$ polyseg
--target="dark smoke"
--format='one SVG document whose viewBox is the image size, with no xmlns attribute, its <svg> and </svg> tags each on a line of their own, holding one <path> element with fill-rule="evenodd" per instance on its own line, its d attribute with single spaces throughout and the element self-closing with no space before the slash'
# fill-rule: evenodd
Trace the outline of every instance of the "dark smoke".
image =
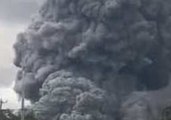
<svg viewBox="0 0 171 120">
<path fill-rule="evenodd" d="M 140 119 L 144 120 L 151 119 L 147 113 L 151 112 L 155 107 L 151 105 L 151 101 L 154 91 L 162 95 L 162 91 L 169 83 L 171 51 L 170 52 L 171 45 L 170 41 L 171 37 L 170 33 L 171 31 L 171 13 L 170 0 L 48 0 L 37 13 L 26 31 L 18 35 L 18 41 L 14 46 L 16 53 L 15 65 L 21 68 L 18 74 L 15 87 L 16 92 L 20 94 L 24 88 L 26 98 L 32 101 L 37 117 L 41 120 L 114 120 L 131 120 Z M 137 91 L 139 94 L 132 94 Z M 135 111 L 139 112 L 135 115 Z M 160 98 L 160 103 L 163 103 Z"/>
</svg>

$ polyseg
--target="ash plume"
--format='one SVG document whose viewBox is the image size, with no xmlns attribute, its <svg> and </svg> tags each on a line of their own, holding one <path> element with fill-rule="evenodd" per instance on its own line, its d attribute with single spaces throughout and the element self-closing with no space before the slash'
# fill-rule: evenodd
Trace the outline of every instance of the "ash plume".
<svg viewBox="0 0 171 120">
<path fill-rule="evenodd" d="M 151 119 L 147 113 L 149 106 L 152 110 L 156 107 L 150 107 L 150 102 L 146 99 L 148 95 L 152 100 L 153 92 L 159 91 L 162 95 L 162 90 L 169 85 L 170 80 L 170 65 L 171 45 L 170 41 L 171 37 L 170 33 L 171 29 L 171 6 L 170 8 L 171 1 L 167 0 L 48 0 L 43 5 L 39 11 L 35 16 L 26 31 L 18 35 L 18 40 L 14 46 L 16 54 L 16 58 L 14 64 L 21 69 L 18 73 L 16 81 L 15 89 L 17 93 L 21 94 L 23 89 L 25 90 L 25 97 L 32 101 L 36 115 L 41 120 L 116 120 L 132 120 L 135 116 L 132 117 L 135 111 L 139 111 L 137 119 L 142 117 L 143 120 Z M 145 107 L 137 107 L 140 101 Z M 138 95 L 133 93 L 138 91 Z M 144 98 L 143 102 L 139 99 Z M 159 103 L 162 103 L 161 98 Z M 126 108 L 130 105 L 129 109 Z"/>
</svg>

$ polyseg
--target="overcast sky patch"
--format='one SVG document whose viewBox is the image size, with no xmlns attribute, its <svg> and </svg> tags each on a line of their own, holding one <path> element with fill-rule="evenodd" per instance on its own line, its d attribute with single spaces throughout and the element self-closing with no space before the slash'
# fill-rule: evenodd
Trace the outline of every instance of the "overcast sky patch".
<svg viewBox="0 0 171 120">
<path fill-rule="evenodd" d="M 37 0 L 0 0 L 0 20 L 4 22 L 15 23 L 25 23 L 29 21 L 30 20 L 30 16 L 37 11 L 38 7 L 38 5 L 36 1 Z"/>
</svg>

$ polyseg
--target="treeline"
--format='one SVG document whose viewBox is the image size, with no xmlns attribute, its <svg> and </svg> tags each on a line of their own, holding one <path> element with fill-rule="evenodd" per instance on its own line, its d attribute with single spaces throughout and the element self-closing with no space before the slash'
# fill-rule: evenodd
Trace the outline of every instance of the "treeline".
<svg viewBox="0 0 171 120">
<path fill-rule="evenodd" d="M 21 120 L 21 118 L 20 111 L 16 112 L 15 112 L 12 110 L 0 110 L 0 120 Z M 33 112 L 26 112 L 25 116 L 25 120 L 36 120 L 34 116 Z"/>
</svg>

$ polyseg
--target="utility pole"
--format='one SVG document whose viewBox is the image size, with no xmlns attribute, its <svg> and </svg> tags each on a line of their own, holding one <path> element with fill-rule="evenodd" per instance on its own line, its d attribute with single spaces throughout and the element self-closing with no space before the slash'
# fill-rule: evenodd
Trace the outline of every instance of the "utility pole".
<svg viewBox="0 0 171 120">
<path fill-rule="evenodd" d="M 25 79 L 23 79 L 24 78 L 26 77 L 26 68 L 25 70 L 26 66 L 25 67 L 27 59 L 26 57 L 25 57 L 22 63 L 23 75 L 22 81 L 22 89 L 21 98 L 22 96 L 21 101 L 21 120 L 25 120 L 25 82 L 24 84 Z"/>
<path fill-rule="evenodd" d="M 21 106 L 21 120 L 25 120 L 25 101 L 24 97 L 25 95 L 24 91 L 22 91 L 22 95 Z"/>
<path fill-rule="evenodd" d="M 25 88 L 24 88 L 24 79 L 22 79 L 22 93 L 21 93 L 21 97 L 23 97 L 21 98 L 21 120 L 25 120 Z M 23 75 L 25 77 L 25 71 L 23 72 Z M 25 70 L 25 69 L 22 69 Z M 23 67 L 24 68 L 24 67 Z"/>
</svg>

